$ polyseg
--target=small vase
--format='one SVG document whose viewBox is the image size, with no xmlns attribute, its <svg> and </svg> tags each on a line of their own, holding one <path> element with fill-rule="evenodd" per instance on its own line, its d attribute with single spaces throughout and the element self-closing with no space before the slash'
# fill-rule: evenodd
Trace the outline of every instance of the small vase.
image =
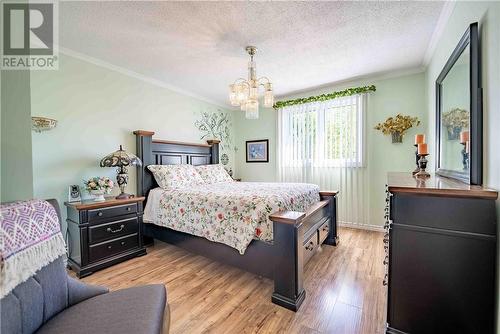
<svg viewBox="0 0 500 334">
<path fill-rule="evenodd" d="M 105 201 L 104 192 L 104 190 L 91 190 L 90 193 L 92 196 L 94 200 L 94 201 L 98 202 Z"/>
<path fill-rule="evenodd" d="M 392 143 L 402 143 L 403 136 L 402 135 L 400 132 L 393 132 L 391 133 L 392 139 Z"/>
<path fill-rule="evenodd" d="M 462 129 L 461 127 L 454 127 L 448 126 L 447 129 L 447 134 L 448 140 L 458 140 L 460 136 L 460 133 Z"/>
</svg>

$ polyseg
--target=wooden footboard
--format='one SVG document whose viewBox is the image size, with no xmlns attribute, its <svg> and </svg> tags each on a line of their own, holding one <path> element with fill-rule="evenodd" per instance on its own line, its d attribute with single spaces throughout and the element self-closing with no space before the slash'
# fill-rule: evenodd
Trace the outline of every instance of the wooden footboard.
<svg viewBox="0 0 500 334">
<path fill-rule="evenodd" d="M 337 192 L 320 192 L 321 201 L 313 205 L 306 212 L 284 211 L 273 214 L 269 217 L 273 222 L 273 232 L 275 260 L 274 273 L 274 291 L 272 297 L 274 303 L 294 311 L 298 310 L 305 297 L 305 291 L 303 287 L 303 276 L 304 266 L 311 257 L 315 254 L 322 244 L 337 245 L 339 241 L 337 233 L 336 202 Z"/>
</svg>

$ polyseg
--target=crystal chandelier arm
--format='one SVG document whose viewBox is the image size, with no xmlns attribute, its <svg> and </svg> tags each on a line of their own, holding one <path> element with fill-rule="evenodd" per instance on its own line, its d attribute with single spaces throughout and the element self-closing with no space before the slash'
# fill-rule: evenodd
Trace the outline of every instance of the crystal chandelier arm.
<svg viewBox="0 0 500 334">
<path fill-rule="evenodd" d="M 235 84 L 243 83 L 244 84 L 249 86 L 250 85 L 248 81 L 246 79 L 242 78 L 239 78 L 235 80 L 234 83 Z"/>
<path fill-rule="evenodd" d="M 262 77 L 261 77 L 258 79 L 257 80 L 261 86 L 262 85 L 263 85 L 267 83 L 270 83 L 270 79 L 264 76 Z"/>
</svg>

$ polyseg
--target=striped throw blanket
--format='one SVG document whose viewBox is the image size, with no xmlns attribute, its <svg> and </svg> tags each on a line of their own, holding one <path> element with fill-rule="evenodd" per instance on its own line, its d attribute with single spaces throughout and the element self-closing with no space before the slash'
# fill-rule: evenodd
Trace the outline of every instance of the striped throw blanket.
<svg viewBox="0 0 500 334">
<path fill-rule="evenodd" d="M 0 298 L 4 297 L 18 285 L 25 281 L 43 267 L 47 265 L 65 253 L 65 243 L 60 228 L 58 217 L 54 207 L 44 200 L 30 200 L 9 203 L 0 205 Z"/>
</svg>

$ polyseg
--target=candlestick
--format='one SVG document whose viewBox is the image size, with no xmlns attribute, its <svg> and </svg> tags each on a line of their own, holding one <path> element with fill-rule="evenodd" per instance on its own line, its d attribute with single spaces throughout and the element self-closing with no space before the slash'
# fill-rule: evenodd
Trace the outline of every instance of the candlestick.
<svg viewBox="0 0 500 334">
<path fill-rule="evenodd" d="M 420 143 L 422 144 L 418 144 L 418 154 L 421 155 L 428 155 L 428 147 L 426 143 Z"/>
<path fill-rule="evenodd" d="M 420 168 L 419 170 L 419 163 L 418 163 L 420 156 L 419 158 L 418 151 L 418 144 L 413 145 L 416 147 L 415 154 L 415 158 L 416 168 L 412 173 L 412 175 L 414 175 L 419 172 Z"/>
<path fill-rule="evenodd" d="M 420 178 L 429 178 L 430 176 L 430 174 L 425 171 L 427 165 L 428 159 L 427 161 L 426 156 L 429 154 L 419 154 L 420 157 L 419 162 L 419 172 L 415 174 L 415 177 Z"/>
<path fill-rule="evenodd" d="M 468 150 L 469 142 L 467 141 L 463 143 L 460 143 L 464 146 L 461 152 L 462 156 L 463 171 L 464 170 L 468 170 L 469 168 L 469 154 Z"/>
<path fill-rule="evenodd" d="M 465 144 L 468 140 L 469 142 L 469 131 L 462 131 L 460 134 L 460 142 L 461 144 Z"/>
<path fill-rule="evenodd" d="M 425 135 L 423 134 L 416 134 L 415 137 L 415 145 L 421 144 L 425 143 Z"/>
</svg>

